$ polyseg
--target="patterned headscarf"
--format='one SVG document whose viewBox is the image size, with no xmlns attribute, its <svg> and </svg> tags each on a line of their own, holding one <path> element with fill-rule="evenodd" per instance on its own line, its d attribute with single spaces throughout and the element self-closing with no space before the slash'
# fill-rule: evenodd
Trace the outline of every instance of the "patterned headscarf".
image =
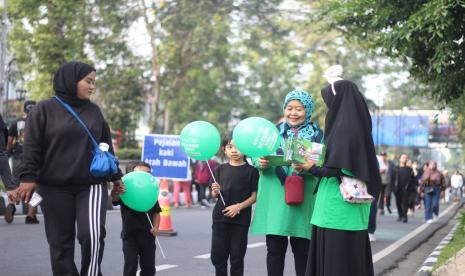
<svg viewBox="0 0 465 276">
<path fill-rule="evenodd" d="M 295 127 L 298 133 L 299 138 L 308 140 L 314 142 L 321 142 L 316 140 L 320 133 L 320 130 L 317 124 L 310 121 L 310 119 L 314 110 L 314 101 L 312 96 L 305 91 L 299 89 L 295 89 L 287 94 L 283 106 L 284 111 L 288 103 L 292 100 L 297 100 L 301 102 L 305 109 L 306 113 L 306 117 L 304 122 L 300 126 Z M 292 127 L 286 121 L 280 125 L 280 132 L 281 136 L 286 137 L 295 137 L 295 132 Z"/>
</svg>

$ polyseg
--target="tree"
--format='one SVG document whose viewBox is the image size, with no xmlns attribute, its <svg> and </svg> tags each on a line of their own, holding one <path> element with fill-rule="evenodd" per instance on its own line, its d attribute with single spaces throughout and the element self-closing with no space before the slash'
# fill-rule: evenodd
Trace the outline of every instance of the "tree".
<svg viewBox="0 0 465 276">
<path fill-rule="evenodd" d="M 98 73 L 97 97 L 95 101 L 99 102 L 109 121 L 110 127 L 116 130 L 121 130 L 127 134 L 122 145 L 129 144 L 134 138 L 132 134 L 137 126 L 137 122 L 142 109 L 143 85 L 143 65 L 135 59 L 128 47 L 125 40 L 126 31 L 136 17 L 133 10 L 124 0 L 100 1 L 33 1 L 10 1 L 10 16 L 13 27 L 9 37 L 10 46 L 17 59 L 18 66 L 26 77 L 28 90 L 32 98 L 43 99 L 53 94 L 52 81 L 54 74 L 60 65 L 67 61 L 77 60 L 94 64 Z"/>
<path fill-rule="evenodd" d="M 387 56 L 400 59 L 406 64 L 412 77 L 430 87 L 428 94 L 440 101 L 449 102 L 462 96 L 465 91 L 465 59 L 463 34 L 465 33 L 465 1 L 461 0 L 400 1 L 360 0 L 342 1 L 331 0 L 327 1 L 321 1 L 320 18 L 326 21 L 330 27 L 340 30 L 349 41 L 354 41 L 374 52 L 378 52 Z"/>
</svg>

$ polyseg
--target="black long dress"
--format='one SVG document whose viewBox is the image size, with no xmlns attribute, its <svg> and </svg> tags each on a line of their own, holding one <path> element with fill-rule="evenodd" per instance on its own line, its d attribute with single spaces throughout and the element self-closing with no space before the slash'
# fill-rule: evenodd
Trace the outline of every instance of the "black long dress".
<svg viewBox="0 0 465 276">
<path fill-rule="evenodd" d="M 379 193 L 381 182 L 377 160 L 371 133 L 371 118 L 364 99 L 355 84 L 349 81 L 342 80 L 334 83 L 335 94 L 330 85 L 322 90 L 322 96 L 329 110 L 326 116 L 325 139 L 327 150 L 324 167 L 320 168 L 312 168 L 312 174 L 322 177 L 339 177 L 342 169 L 352 172 L 357 178 L 367 183 L 368 192 L 372 195 Z M 356 231 L 342 230 L 320 227 L 313 225 L 312 236 L 309 252 L 309 258 L 307 264 L 306 276 L 369 276 L 374 275 L 370 243 L 367 230 Z M 319 206 L 315 204 L 315 211 Z"/>
</svg>

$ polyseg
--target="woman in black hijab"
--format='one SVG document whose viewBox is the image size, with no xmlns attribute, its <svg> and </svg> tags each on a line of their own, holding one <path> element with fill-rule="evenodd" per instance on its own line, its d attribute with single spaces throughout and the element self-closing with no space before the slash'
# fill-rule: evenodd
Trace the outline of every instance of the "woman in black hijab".
<svg viewBox="0 0 465 276">
<path fill-rule="evenodd" d="M 26 122 L 24 147 L 23 166 L 19 175 L 21 183 L 17 193 L 22 200 L 28 200 L 34 188 L 43 199 L 41 206 L 44 217 L 46 235 L 50 250 L 53 275 L 101 275 L 100 268 L 104 245 L 106 208 L 108 195 L 105 181 L 112 181 L 117 185 L 121 184 L 121 172 L 101 178 L 94 177 L 89 170 L 93 154 L 93 145 L 83 127 L 57 99 L 51 98 L 38 103 L 28 116 Z M 95 91 L 96 70 L 90 65 L 79 62 L 69 62 L 62 65 L 55 74 L 53 86 L 56 96 L 71 106 L 90 131 L 98 143 L 105 143 L 109 145 L 109 150 L 113 152 L 109 127 L 98 106 L 90 101 L 90 97 Z M 77 237 L 81 246 L 81 269 L 79 274 L 74 261 L 74 245 L 76 236 L 75 229 L 77 223 Z"/>
<path fill-rule="evenodd" d="M 306 274 L 308 276 L 330 276 L 353 275 L 361 276 L 374 274 L 372 261 L 371 250 L 367 229 L 371 203 L 351 203 L 344 201 L 339 188 L 341 177 L 346 176 L 354 177 L 366 183 L 368 192 L 373 196 L 378 194 L 381 182 L 374 146 L 371 134 L 371 118 L 365 100 L 354 83 L 339 78 L 323 89 L 321 93 L 328 110 L 325 121 L 325 141 L 327 148 L 324 166 L 318 168 L 312 167 L 310 171 L 315 175 L 321 177 L 319 185 L 312 219 L 313 229 Z"/>
</svg>

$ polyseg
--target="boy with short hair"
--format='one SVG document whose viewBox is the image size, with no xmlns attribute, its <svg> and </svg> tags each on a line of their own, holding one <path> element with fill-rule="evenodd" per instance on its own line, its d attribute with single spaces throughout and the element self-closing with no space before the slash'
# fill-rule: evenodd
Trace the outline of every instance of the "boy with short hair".
<svg viewBox="0 0 465 276">
<path fill-rule="evenodd" d="M 120 205 L 122 221 L 122 228 L 121 237 L 123 241 L 124 267 L 124 276 L 135 276 L 139 262 L 141 270 L 140 275 L 142 276 L 155 275 L 155 237 L 158 233 L 160 221 L 160 215 L 161 209 L 158 202 L 146 213 L 136 211 L 129 208 L 121 201 L 117 190 L 113 188 L 111 195 L 113 205 Z M 135 171 L 140 171 L 151 172 L 150 165 L 142 161 L 131 161 L 126 168 L 126 174 Z M 153 229 L 148 220 L 147 213 L 152 220 Z M 124 187 L 121 192 L 125 192 Z"/>
</svg>

